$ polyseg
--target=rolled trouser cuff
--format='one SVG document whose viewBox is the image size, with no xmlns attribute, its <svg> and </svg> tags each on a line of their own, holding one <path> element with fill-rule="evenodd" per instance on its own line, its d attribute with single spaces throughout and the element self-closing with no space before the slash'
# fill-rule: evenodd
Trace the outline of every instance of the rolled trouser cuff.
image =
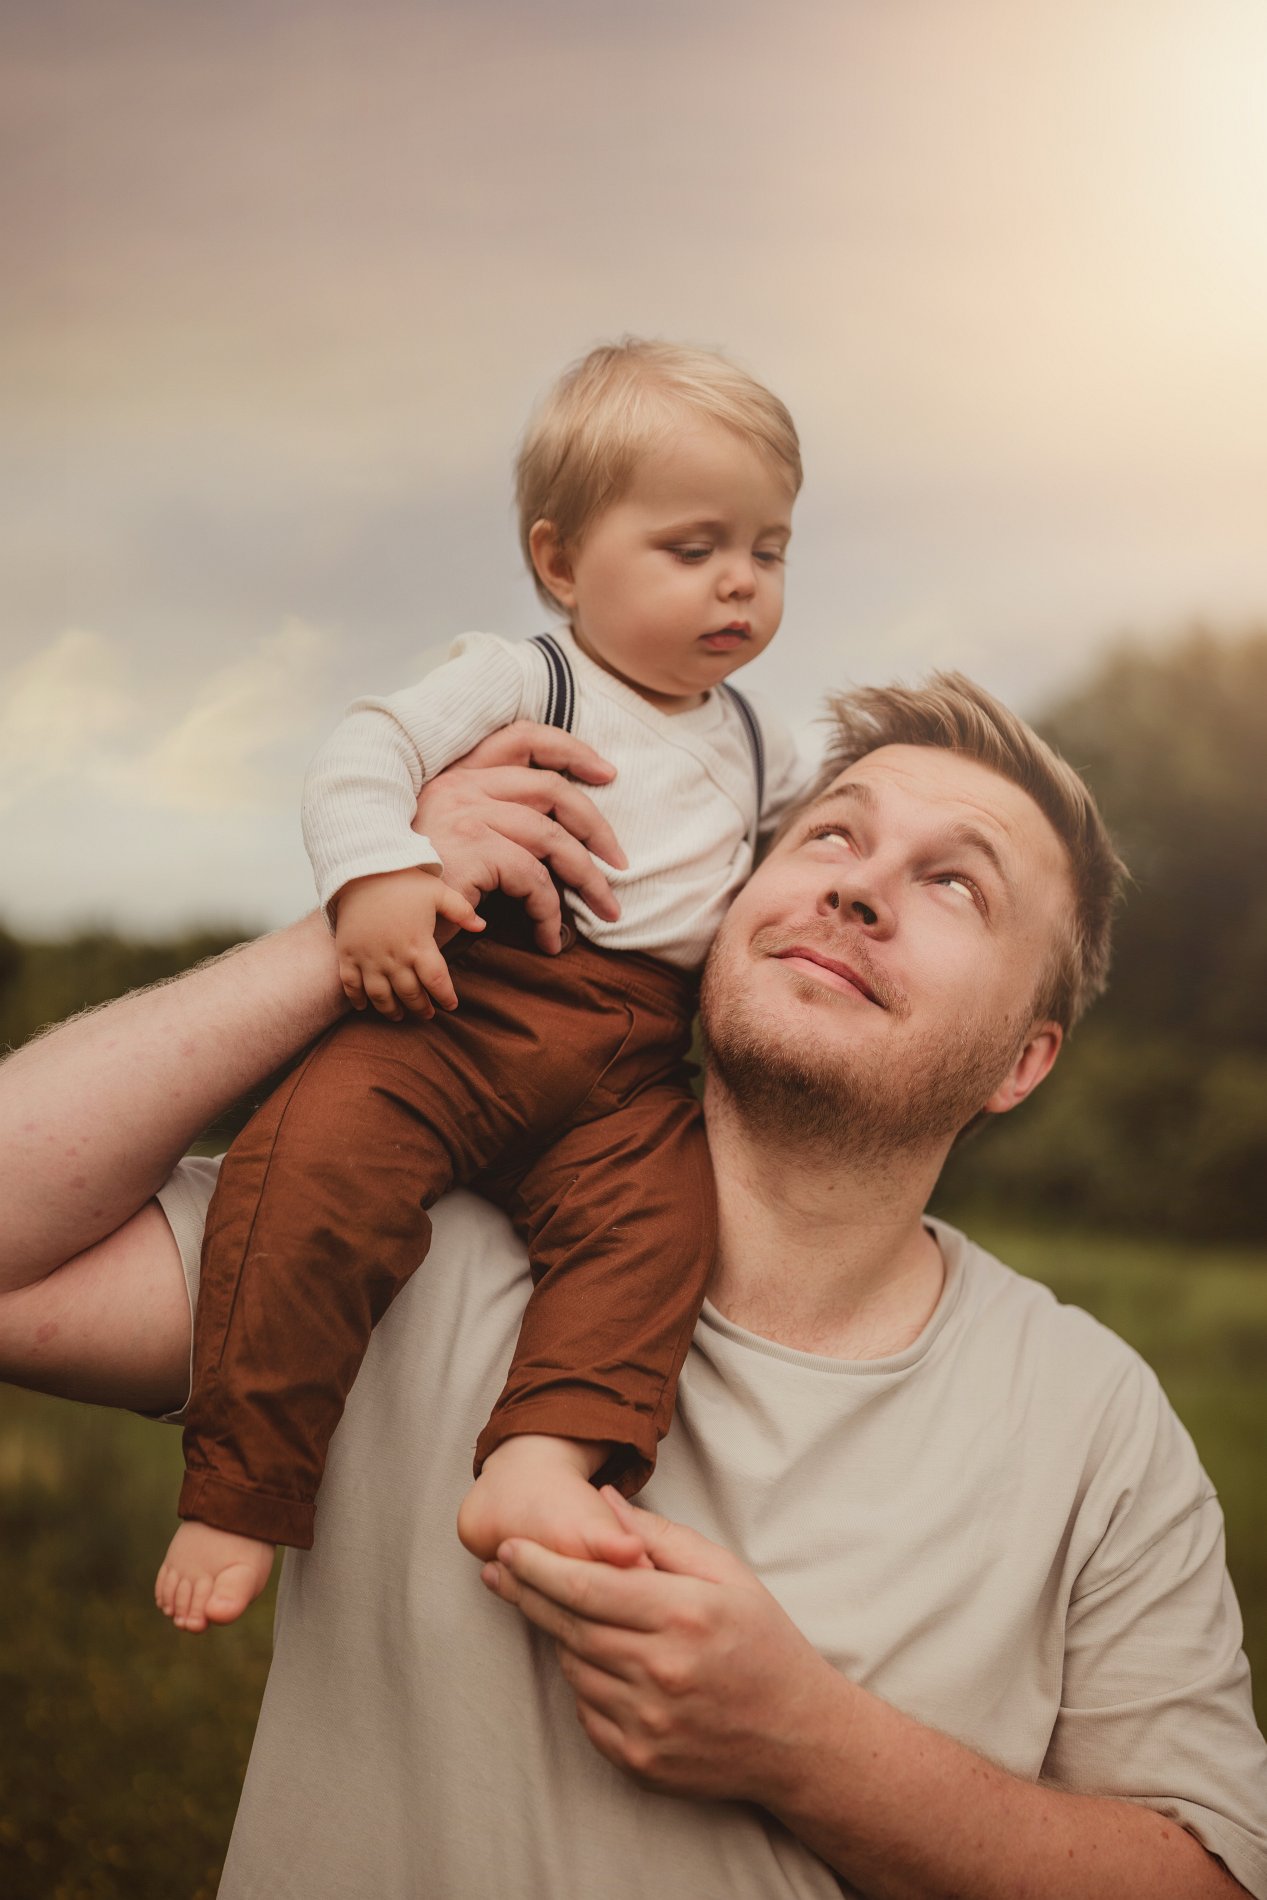
<svg viewBox="0 0 1267 1900">
<path fill-rule="evenodd" d="M 625 1497 L 632 1497 L 644 1486 L 654 1471 L 658 1438 L 653 1421 L 626 1408 L 582 1399 L 561 1401 L 557 1394 L 548 1399 L 510 1404 L 497 1409 L 477 1440 L 473 1469 L 477 1477 L 486 1459 L 506 1440 L 517 1435 L 533 1434 L 609 1443 L 614 1448 L 592 1481 L 599 1484 L 612 1483 Z"/>
<path fill-rule="evenodd" d="M 197 1520 L 219 1529 L 265 1541 L 301 1549 L 311 1549 L 314 1540 L 315 1506 L 311 1501 L 275 1496 L 235 1485 L 204 1471 L 191 1471 L 184 1476 L 177 1507 L 179 1518 Z"/>
</svg>

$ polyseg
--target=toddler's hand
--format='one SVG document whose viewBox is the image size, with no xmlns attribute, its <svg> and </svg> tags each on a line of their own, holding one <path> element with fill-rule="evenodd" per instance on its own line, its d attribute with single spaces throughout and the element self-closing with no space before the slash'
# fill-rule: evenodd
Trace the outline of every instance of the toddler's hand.
<svg viewBox="0 0 1267 1900">
<path fill-rule="evenodd" d="M 436 923 L 438 916 L 472 932 L 482 931 L 484 923 L 467 900 L 431 871 L 412 868 L 351 880 L 338 895 L 335 932 L 340 978 L 348 998 L 359 1011 L 370 1005 L 393 1021 L 401 1021 L 406 1011 L 419 1018 L 432 1018 L 435 1004 L 452 1011 L 459 1004 L 446 964 L 436 945 Z"/>
</svg>

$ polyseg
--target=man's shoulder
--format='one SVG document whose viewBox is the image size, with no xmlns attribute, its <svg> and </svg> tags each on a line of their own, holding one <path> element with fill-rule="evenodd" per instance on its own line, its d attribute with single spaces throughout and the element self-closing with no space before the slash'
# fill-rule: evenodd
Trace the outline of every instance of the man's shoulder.
<svg viewBox="0 0 1267 1900">
<path fill-rule="evenodd" d="M 1128 1408 L 1162 1397 L 1156 1374 L 1134 1347 L 1084 1308 L 1062 1301 L 1050 1286 L 1013 1267 L 957 1229 L 939 1221 L 933 1223 L 944 1251 L 957 1250 L 964 1281 L 965 1320 L 969 1331 L 990 1350 L 1008 1351 L 1014 1364 L 1071 1381 L 1082 1403 L 1114 1399 Z"/>
<path fill-rule="evenodd" d="M 1029 1466 L 1038 1470 L 1054 1445 L 1066 1470 L 1079 1469 L 1075 1510 L 1097 1564 L 1128 1561 L 1157 1534 L 1215 1496 L 1189 1434 L 1174 1410 L 1155 1371 L 1131 1345 L 1085 1310 L 1060 1301 L 1050 1288 L 1012 1268 L 954 1230 L 944 1230 L 962 1246 L 964 1285 L 962 1337 L 972 1362 L 972 1382 L 1005 1392 L 1010 1427 Z"/>
</svg>

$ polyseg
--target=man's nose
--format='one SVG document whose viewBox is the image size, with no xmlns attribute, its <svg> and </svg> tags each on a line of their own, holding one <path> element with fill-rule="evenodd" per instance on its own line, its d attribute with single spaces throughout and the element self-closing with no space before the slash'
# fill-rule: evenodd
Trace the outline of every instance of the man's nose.
<svg viewBox="0 0 1267 1900">
<path fill-rule="evenodd" d="M 893 930 L 895 914 L 878 883 L 868 882 L 865 887 L 855 878 L 839 878 L 823 895 L 819 909 L 846 919 L 876 937 L 887 937 Z"/>
</svg>

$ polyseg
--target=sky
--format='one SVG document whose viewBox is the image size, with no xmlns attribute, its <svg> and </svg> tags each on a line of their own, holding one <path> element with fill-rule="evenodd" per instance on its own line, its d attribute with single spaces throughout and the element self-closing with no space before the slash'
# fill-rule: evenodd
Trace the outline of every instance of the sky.
<svg viewBox="0 0 1267 1900">
<path fill-rule="evenodd" d="M 296 813 L 304 763 L 354 694 L 403 686 L 456 633 L 475 626 L 525 636 L 544 624 L 516 551 L 509 469 L 526 415 L 564 366 L 598 341 L 629 332 L 719 346 L 776 389 L 795 414 L 806 456 L 782 632 L 741 679 L 813 741 L 823 691 L 956 665 L 1032 715 L 1080 684 L 1115 640 L 1165 641 L 1196 621 L 1231 631 L 1267 624 L 1267 14 L 1260 0 L 734 0 L 543 0 L 340 0 L 57 0 L 5 0 L 0 201 L 6 239 L 0 495 L 0 923 L 35 934 L 103 924 L 142 934 L 199 924 L 275 925 L 311 902 Z"/>
</svg>

